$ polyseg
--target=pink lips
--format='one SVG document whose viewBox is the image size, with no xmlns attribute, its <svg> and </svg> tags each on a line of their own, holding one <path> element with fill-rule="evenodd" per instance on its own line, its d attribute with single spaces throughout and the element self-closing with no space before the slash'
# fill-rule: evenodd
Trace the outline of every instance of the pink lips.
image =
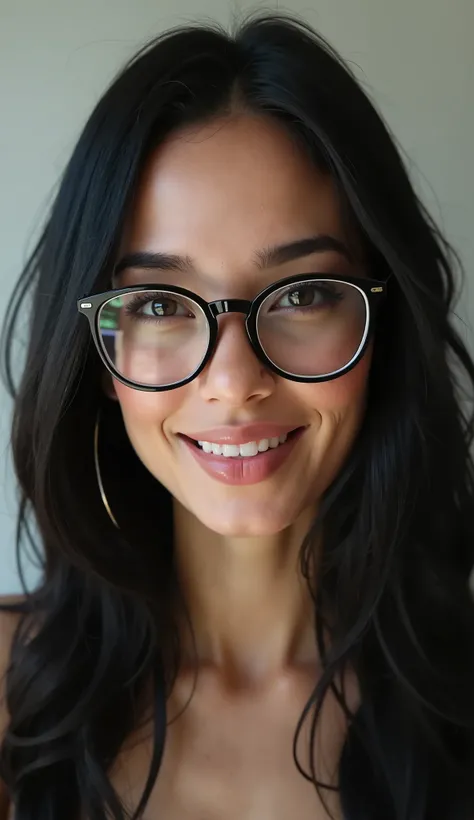
<svg viewBox="0 0 474 820">
<path fill-rule="evenodd" d="M 194 433 L 186 433 L 187 437 L 199 441 L 210 441 L 217 444 L 234 444 L 238 445 L 253 441 L 259 441 L 265 438 L 279 437 L 280 435 L 287 434 L 296 429 L 297 425 L 286 425 L 269 422 L 263 423 L 255 423 L 237 426 L 223 426 Z"/>
<path fill-rule="evenodd" d="M 262 424 L 236 428 L 222 428 L 200 432 L 196 438 L 194 434 L 188 437 L 184 436 L 180 437 L 190 453 L 207 474 L 219 481 L 231 485 L 246 485 L 260 482 L 276 471 L 290 454 L 299 439 L 306 429 L 301 427 L 291 433 L 291 427 L 273 424 Z M 220 444 L 240 444 L 250 441 L 258 441 L 263 438 L 278 437 L 284 433 L 290 433 L 288 440 L 274 449 L 270 449 L 255 456 L 230 458 L 205 452 L 189 439 L 210 441 Z"/>
</svg>

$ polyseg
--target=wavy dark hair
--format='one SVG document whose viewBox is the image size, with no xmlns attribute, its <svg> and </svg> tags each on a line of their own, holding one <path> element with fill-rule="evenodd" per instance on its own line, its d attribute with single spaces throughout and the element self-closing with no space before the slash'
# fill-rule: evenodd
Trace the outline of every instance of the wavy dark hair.
<svg viewBox="0 0 474 820">
<path fill-rule="evenodd" d="M 88 120 L 66 169 L 45 228 L 12 296 L 4 332 L 4 372 L 14 402 L 13 451 L 20 492 L 18 553 L 33 543 L 42 565 L 41 584 L 17 607 L 23 614 L 15 636 L 7 678 L 8 727 L 1 749 L 1 773 L 16 809 L 15 820 L 63 820 L 83 813 L 92 820 L 141 818 L 160 768 L 166 734 L 166 701 L 180 664 L 175 615 L 179 594 L 173 563 L 173 529 L 170 496 L 140 463 L 127 438 L 118 404 L 103 397 L 101 365 L 90 341 L 87 322 L 76 313 L 76 300 L 87 293 L 108 288 L 125 218 L 141 169 L 150 151 L 175 129 L 221 116 L 238 107 L 281 122 L 317 166 L 333 176 L 346 215 L 355 223 L 369 252 L 371 273 L 382 279 L 391 272 L 388 297 L 377 322 L 365 420 L 347 462 L 322 499 L 318 515 L 301 547 L 301 567 L 314 601 L 314 625 L 324 670 L 295 730 L 294 763 L 325 799 L 326 788 L 339 788 L 345 820 L 471 820 L 474 815 L 474 607 L 467 580 L 474 562 L 474 476 L 472 456 L 474 364 L 451 317 L 463 275 L 461 261 L 416 195 L 393 136 L 351 70 L 327 42 L 302 21 L 286 15 L 252 15 L 227 32 L 215 24 L 195 24 L 165 32 L 141 50 L 113 81 Z M 311 721 L 313 741 L 322 703 L 331 689 L 350 720 L 336 786 L 319 782 L 312 748 L 310 771 L 303 771 L 295 746 L 303 721 Z M 144 692 L 153 691 L 151 715 L 154 749 L 142 800 L 132 811 L 123 806 L 107 775 L 125 738 L 143 717 Z M 93 431 L 99 406 L 103 414 L 101 452 L 105 483 L 121 528 L 116 530 L 102 506 L 94 471 Z M 13 377 L 15 338 L 25 310 L 29 311 L 26 359 L 18 384 Z M 349 666 L 355 671 L 361 692 L 360 706 L 352 714 L 339 681 Z M 317 574 L 311 571 L 318 533 L 325 533 Z"/>
</svg>

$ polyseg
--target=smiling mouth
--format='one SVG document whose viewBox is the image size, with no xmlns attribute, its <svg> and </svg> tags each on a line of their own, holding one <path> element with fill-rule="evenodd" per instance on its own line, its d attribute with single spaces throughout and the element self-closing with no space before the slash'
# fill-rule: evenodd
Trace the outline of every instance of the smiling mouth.
<svg viewBox="0 0 474 820">
<path fill-rule="evenodd" d="M 214 442 L 204 441 L 197 441 L 183 434 L 182 437 L 184 438 L 197 449 L 206 454 L 213 456 L 221 457 L 224 459 L 243 459 L 254 458 L 270 450 L 276 449 L 287 442 L 292 440 L 304 427 L 298 427 L 288 433 L 284 433 L 278 437 L 265 438 L 258 440 L 250 441 L 239 445 L 235 444 L 219 444 Z"/>
</svg>

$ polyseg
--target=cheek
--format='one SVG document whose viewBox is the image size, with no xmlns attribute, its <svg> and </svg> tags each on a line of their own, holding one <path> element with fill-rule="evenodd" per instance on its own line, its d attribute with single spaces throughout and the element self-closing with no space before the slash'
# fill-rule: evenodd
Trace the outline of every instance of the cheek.
<svg viewBox="0 0 474 820">
<path fill-rule="evenodd" d="M 325 414 L 334 414 L 343 420 L 346 416 L 351 418 L 355 415 L 359 417 L 365 406 L 368 379 L 372 357 L 372 349 L 371 346 L 357 366 L 344 375 L 333 380 L 312 385 L 298 385 L 303 388 L 301 397 L 307 405 L 311 406 L 324 417 Z"/>
<path fill-rule="evenodd" d="M 326 384 L 326 390 L 321 396 L 321 404 L 329 410 L 332 408 L 342 410 L 346 408 L 349 413 L 356 408 L 361 408 L 365 406 L 369 368 L 368 363 L 362 362 L 347 374 Z"/>
<path fill-rule="evenodd" d="M 342 468 L 357 438 L 365 413 L 368 377 L 371 357 L 370 352 L 353 370 L 334 380 L 313 385 L 303 385 L 304 391 L 300 393 L 300 398 L 317 418 L 314 430 L 313 445 L 311 449 L 311 464 L 315 466 L 316 486 L 315 492 L 318 496 L 327 489 Z"/>
<path fill-rule="evenodd" d="M 114 380 L 114 385 L 117 398 L 120 404 L 127 431 L 134 441 L 140 440 L 141 434 L 145 435 L 149 434 L 151 429 L 161 429 L 167 418 L 173 414 L 179 407 L 182 401 L 179 390 L 167 391 L 160 393 L 142 391 L 130 388 L 120 382 Z"/>
</svg>

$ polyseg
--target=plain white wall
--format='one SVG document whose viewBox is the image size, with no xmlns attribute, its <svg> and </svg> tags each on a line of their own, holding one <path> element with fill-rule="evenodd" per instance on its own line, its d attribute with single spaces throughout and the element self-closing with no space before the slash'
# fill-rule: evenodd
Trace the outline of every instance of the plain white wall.
<svg viewBox="0 0 474 820">
<path fill-rule="evenodd" d="M 221 0 L 0 0 L 0 320 L 11 288 L 40 227 L 57 180 L 91 108 L 114 73 L 139 45 L 163 28 L 208 17 L 226 23 L 236 11 L 263 7 L 259 4 Z M 474 0 L 314 0 L 265 3 L 265 8 L 298 12 L 325 35 L 355 67 L 359 77 L 376 102 L 409 159 L 414 184 L 464 259 L 469 281 L 459 312 L 464 321 L 463 334 L 473 349 L 474 288 L 472 282 L 474 267 L 474 164 L 471 156 L 474 143 L 474 51 L 471 44 L 474 27 Z M 0 593 L 19 589 L 14 562 L 15 487 L 10 465 L 8 447 L 9 401 L 3 391 L 0 396 Z M 35 582 L 35 570 L 30 570 L 30 581 Z"/>
</svg>

